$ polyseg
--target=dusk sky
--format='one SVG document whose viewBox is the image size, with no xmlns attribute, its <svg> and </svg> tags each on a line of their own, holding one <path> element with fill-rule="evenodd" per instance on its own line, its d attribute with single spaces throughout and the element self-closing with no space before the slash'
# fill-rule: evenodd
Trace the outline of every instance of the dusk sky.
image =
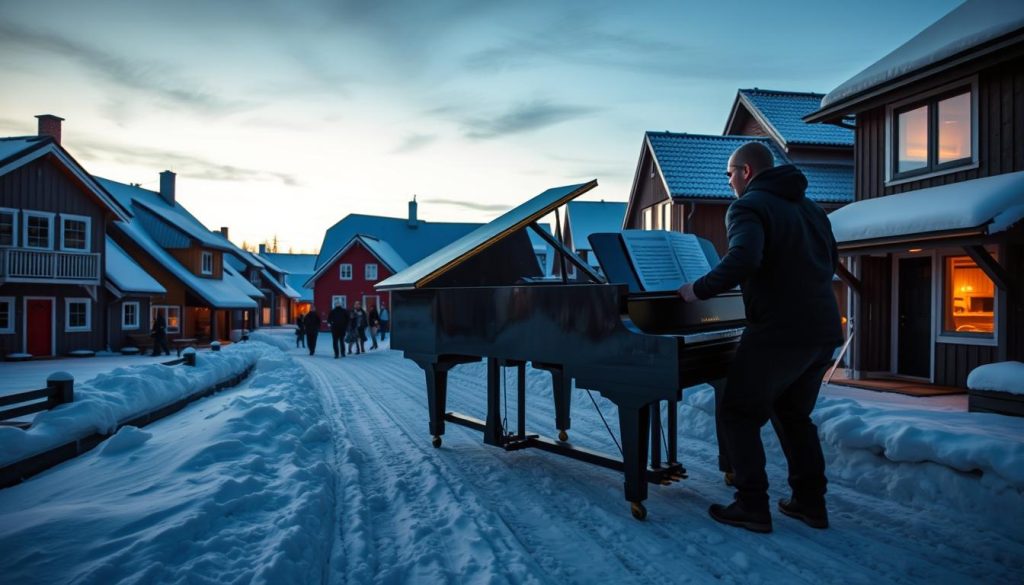
<svg viewBox="0 0 1024 585">
<path fill-rule="evenodd" d="M 314 251 L 320 244 L 325 230 L 349 212 L 404 217 L 408 200 L 416 193 L 420 218 L 432 221 L 484 221 L 550 187 L 598 179 L 600 186 L 583 198 L 626 201 L 645 130 L 721 134 L 738 87 L 828 92 L 953 9 L 959 0 L 871 0 L 852 2 L 633 1 L 599 2 L 442 0 L 436 1 L 107 1 L 0 0 L 0 136 L 35 134 L 37 113 L 64 117 L 63 145 L 92 174 L 157 190 L 160 170 L 176 171 L 178 199 L 211 229 L 229 225 L 233 242 L 257 243 L 277 236 L 282 251 Z"/>
</svg>

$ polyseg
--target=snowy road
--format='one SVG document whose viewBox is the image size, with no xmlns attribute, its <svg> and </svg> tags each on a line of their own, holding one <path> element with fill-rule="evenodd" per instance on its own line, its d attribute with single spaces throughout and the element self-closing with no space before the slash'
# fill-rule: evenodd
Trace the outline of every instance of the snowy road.
<svg viewBox="0 0 1024 585">
<path fill-rule="evenodd" d="M 708 504 L 732 497 L 716 470 L 714 445 L 706 439 L 708 422 L 683 406 L 680 421 L 705 428 L 684 430 L 680 439 L 681 458 L 691 478 L 669 487 L 651 487 L 647 522 L 634 521 L 623 498 L 621 477 L 610 471 L 534 450 L 507 452 L 482 444 L 480 433 L 449 424 L 441 450 L 430 447 L 422 370 L 396 352 L 380 351 L 334 361 L 323 353 L 313 358 L 295 353 L 296 359 L 310 375 L 334 435 L 334 466 L 337 473 L 336 536 L 330 568 L 330 580 L 341 583 L 450 582 L 479 583 L 707 583 L 972 583 L 1020 582 L 1024 543 L 1021 531 L 991 526 L 984 514 L 976 517 L 929 498 L 900 503 L 876 496 L 883 492 L 864 482 L 832 480 L 829 499 L 833 528 L 821 533 L 776 513 L 774 534 L 766 536 L 718 525 L 706 516 Z M 483 364 L 456 367 L 449 376 L 448 409 L 484 418 Z M 611 454 L 617 450 L 585 392 L 574 392 L 571 441 Z M 528 371 L 528 430 L 552 437 L 554 416 L 547 373 Z M 773 501 L 787 496 L 782 456 L 769 450 L 769 471 Z M 615 429 L 613 406 L 599 397 L 597 401 Z M 515 424 L 514 394 L 508 397 L 509 426 Z M 506 380 L 512 389 L 514 374 L 509 371 Z M 926 472 L 920 474 L 922 484 L 931 478 Z"/>
</svg>

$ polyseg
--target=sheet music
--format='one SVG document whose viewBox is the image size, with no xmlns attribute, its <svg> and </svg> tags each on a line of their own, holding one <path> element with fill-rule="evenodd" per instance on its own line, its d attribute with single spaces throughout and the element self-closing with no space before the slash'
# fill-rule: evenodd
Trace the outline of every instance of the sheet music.
<svg viewBox="0 0 1024 585">
<path fill-rule="evenodd" d="M 710 271 L 711 267 L 697 237 L 693 234 L 687 234 L 675 232 L 665 232 L 668 236 L 674 252 L 675 257 L 682 273 L 683 282 L 688 283 L 693 282 Z"/>
<path fill-rule="evenodd" d="M 624 230 L 621 237 L 644 291 L 666 291 L 678 289 L 682 284 L 693 281 L 710 271 L 710 266 L 697 238 L 692 234 L 684 234 L 676 232 L 640 230 Z"/>
</svg>

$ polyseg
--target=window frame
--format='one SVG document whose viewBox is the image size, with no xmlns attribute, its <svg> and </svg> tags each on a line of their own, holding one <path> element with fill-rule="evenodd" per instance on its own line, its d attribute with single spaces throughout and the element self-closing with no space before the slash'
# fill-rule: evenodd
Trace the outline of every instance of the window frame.
<svg viewBox="0 0 1024 585">
<path fill-rule="evenodd" d="M 67 214 L 61 213 L 59 222 L 60 228 L 60 250 L 63 251 L 78 253 L 89 253 L 91 250 L 91 231 L 92 227 L 91 222 L 92 217 L 73 214 Z M 65 239 L 65 225 L 67 221 L 80 221 L 85 224 L 84 243 L 84 248 L 68 248 Z"/>
<path fill-rule="evenodd" d="M 156 313 L 160 310 L 164 310 L 166 314 L 172 309 L 178 313 L 178 326 L 173 328 L 171 327 L 169 319 L 165 317 L 165 321 L 167 322 L 166 333 L 181 333 L 182 325 L 181 307 L 177 305 L 151 305 L 150 310 L 151 319 L 149 323 L 154 323 L 156 318 Z"/>
<path fill-rule="evenodd" d="M 86 297 L 66 297 L 64 300 L 64 330 L 66 333 L 85 332 L 92 332 L 92 302 L 90 298 Z M 86 308 L 85 313 L 85 325 L 75 326 L 71 324 L 71 304 L 84 304 Z"/>
<path fill-rule="evenodd" d="M 201 262 L 200 271 L 202 275 L 213 275 L 214 269 L 214 263 L 213 252 L 207 251 L 201 251 Z M 207 260 L 209 260 L 209 269 L 207 269 Z"/>
<path fill-rule="evenodd" d="M 353 280 L 353 265 L 350 263 L 340 263 L 339 266 L 339 280 L 348 281 Z M 348 272 L 348 277 L 345 276 L 346 268 Z"/>
<path fill-rule="evenodd" d="M 54 250 L 54 226 L 56 214 L 52 212 L 48 212 L 32 210 L 21 210 L 22 218 L 22 236 L 24 239 L 24 248 L 32 250 Z M 47 246 L 43 247 L 33 246 L 29 245 L 28 236 L 29 238 L 28 222 L 31 217 L 38 217 L 47 219 L 48 223 L 48 241 Z"/>
<path fill-rule="evenodd" d="M 137 330 L 141 328 L 141 304 L 137 301 L 127 301 L 122 303 L 121 314 L 121 330 Z M 130 306 L 134 306 L 135 318 L 135 323 L 133 324 L 126 322 L 126 315 L 127 313 L 126 309 Z"/>
<path fill-rule="evenodd" d="M 938 277 L 935 281 L 934 302 L 935 311 L 934 336 L 937 343 L 968 345 L 991 346 L 998 346 L 1001 332 L 1001 322 L 1004 311 L 998 286 L 993 283 L 993 331 L 989 333 L 977 333 L 951 332 L 946 330 L 944 321 L 945 313 L 945 285 L 947 277 L 947 259 L 954 257 L 962 257 L 966 256 L 962 249 L 944 249 L 936 250 L 933 264 L 937 269 Z M 989 253 L 998 261 L 998 251 L 987 247 Z"/>
<path fill-rule="evenodd" d="M 379 276 L 379 268 L 377 263 L 366 263 L 364 266 L 364 280 L 369 281 L 374 281 L 378 280 Z M 372 267 L 372 276 L 370 275 Z"/>
<path fill-rule="evenodd" d="M 885 186 L 891 186 L 973 169 L 979 167 L 979 103 L 978 82 L 977 76 L 968 78 L 944 85 L 927 92 L 886 106 L 885 135 Z M 938 164 L 938 103 L 945 100 L 965 93 L 969 94 L 971 101 L 971 156 Z M 904 172 L 898 172 L 899 137 L 898 130 L 899 115 L 926 105 L 928 124 L 927 165 L 922 168 Z"/>
<path fill-rule="evenodd" d="M 347 295 L 332 295 L 331 302 L 331 307 L 332 309 L 336 306 L 340 306 L 345 309 L 348 310 L 347 303 Z M 341 302 L 340 305 L 335 304 L 340 299 Z"/>
<path fill-rule="evenodd" d="M 6 244 L 0 243 L 0 247 L 19 247 L 19 235 L 20 233 L 19 228 L 18 215 L 19 209 L 13 208 L 0 207 L 0 214 L 10 214 L 12 217 L 12 239 L 10 244 Z"/>
<path fill-rule="evenodd" d="M 12 296 L 4 296 L 0 298 L 0 303 L 7 303 L 7 309 L 6 313 L 8 324 L 6 327 L 0 327 L 0 334 L 12 334 L 16 332 L 15 327 L 15 315 L 14 304 L 16 299 Z"/>
</svg>

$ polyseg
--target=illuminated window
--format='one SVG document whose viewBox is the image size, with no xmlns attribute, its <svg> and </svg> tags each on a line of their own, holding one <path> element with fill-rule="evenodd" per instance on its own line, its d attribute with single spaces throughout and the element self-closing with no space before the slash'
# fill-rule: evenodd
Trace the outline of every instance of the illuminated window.
<svg viewBox="0 0 1024 585">
<path fill-rule="evenodd" d="M 926 100 L 893 109 L 893 139 L 892 152 L 893 178 L 897 179 L 962 167 L 974 162 L 973 138 L 974 105 L 971 89 L 961 88 L 955 91 L 936 94 Z"/>
<path fill-rule="evenodd" d="M 650 206 L 642 210 L 642 217 L 643 223 L 642 228 L 645 230 L 649 230 L 654 229 L 654 219 L 653 210 Z"/>
<path fill-rule="evenodd" d="M 166 324 L 166 333 L 180 333 L 180 306 L 157 305 L 151 306 L 151 322 L 155 323 L 157 316 L 163 314 Z"/>
<path fill-rule="evenodd" d="M 943 334 L 949 334 L 992 338 L 995 320 L 995 285 L 972 259 L 966 256 L 944 257 L 943 316 Z"/>
</svg>

